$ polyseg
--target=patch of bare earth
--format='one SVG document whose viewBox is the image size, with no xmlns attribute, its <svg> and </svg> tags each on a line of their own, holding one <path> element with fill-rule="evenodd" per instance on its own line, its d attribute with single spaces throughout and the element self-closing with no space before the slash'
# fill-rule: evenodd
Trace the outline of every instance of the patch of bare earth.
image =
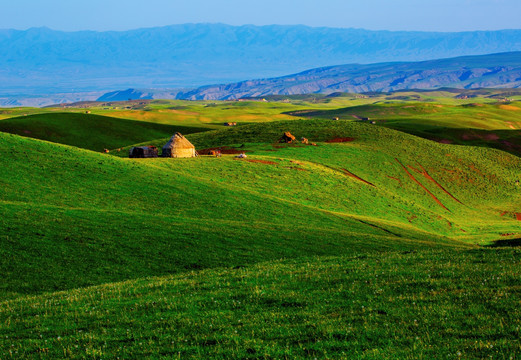
<svg viewBox="0 0 521 360">
<path fill-rule="evenodd" d="M 362 182 L 371 186 L 376 187 L 375 185 L 363 179 L 351 172 L 346 169 L 341 169 L 344 173 L 346 175 Z"/>
<path fill-rule="evenodd" d="M 410 166 L 408 167 L 416 171 L 421 174 L 427 179 L 433 183 L 444 192 L 456 201 L 461 204 L 463 203 L 448 191 L 431 176 L 422 165 L 418 163 L 421 169 L 421 171 Z"/>
<path fill-rule="evenodd" d="M 248 152 L 248 150 L 240 150 L 236 149 L 225 146 L 223 147 L 218 147 L 203 149 L 197 151 L 201 155 L 211 155 L 218 151 L 221 151 L 221 154 L 238 154 Z"/>
<path fill-rule="evenodd" d="M 279 164 L 273 161 L 262 160 L 254 159 L 246 159 L 245 161 L 253 163 L 259 163 L 269 165 L 277 165 Z"/>
<path fill-rule="evenodd" d="M 421 183 L 414 177 L 400 161 L 396 158 L 394 159 L 400 164 L 411 180 L 412 180 L 428 193 L 433 199 L 439 205 L 443 208 L 448 211 L 450 211 L 435 195 L 431 192 Z"/>
<path fill-rule="evenodd" d="M 355 140 L 355 138 L 349 137 L 338 137 L 340 138 L 335 138 L 325 141 L 328 143 L 338 143 L 351 142 Z"/>
</svg>

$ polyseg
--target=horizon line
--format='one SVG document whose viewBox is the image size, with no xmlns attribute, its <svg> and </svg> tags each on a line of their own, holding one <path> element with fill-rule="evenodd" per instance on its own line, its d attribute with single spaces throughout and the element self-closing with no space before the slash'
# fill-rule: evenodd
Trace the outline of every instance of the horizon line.
<svg viewBox="0 0 521 360">
<path fill-rule="evenodd" d="M 0 31 L 16 31 L 25 32 L 33 30 L 48 30 L 56 32 L 74 33 L 83 32 L 95 32 L 99 33 L 110 32 L 124 32 L 163 28 L 176 27 L 176 26 L 217 25 L 237 28 L 248 27 L 264 28 L 265 27 L 302 27 L 312 29 L 352 30 L 358 31 L 377 32 L 402 33 L 437 33 L 450 34 L 484 32 L 494 32 L 517 31 L 521 30 L 521 28 L 508 28 L 489 30 L 478 29 L 474 30 L 448 31 L 435 30 L 431 31 L 423 30 L 400 30 L 374 29 L 351 27 L 323 26 L 316 26 L 301 24 L 265 24 L 261 25 L 255 24 L 246 24 L 236 25 L 219 22 L 188 22 L 186 23 L 182 23 L 163 25 L 151 26 L 147 26 L 116 30 L 95 30 L 91 29 L 71 30 L 66 30 L 53 28 L 46 25 L 38 26 L 33 26 L 25 28 L 0 28 Z"/>
</svg>

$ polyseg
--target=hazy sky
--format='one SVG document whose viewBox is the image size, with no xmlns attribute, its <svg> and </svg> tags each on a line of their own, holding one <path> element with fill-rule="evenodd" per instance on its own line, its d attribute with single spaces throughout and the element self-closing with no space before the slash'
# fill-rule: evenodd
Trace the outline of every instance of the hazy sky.
<svg viewBox="0 0 521 360">
<path fill-rule="evenodd" d="M 176 24 L 206 22 L 236 25 L 301 24 L 312 26 L 320 26 L 382 30 L 462 31 L 477 30 L 521 29 L 521 0 L 264 0 L 260 1 L 244 0 L 65 0 L 0 0 L 0 28 L 24 29 L 43 26 L 58 30 L 123 30 Z"/>
</svg>

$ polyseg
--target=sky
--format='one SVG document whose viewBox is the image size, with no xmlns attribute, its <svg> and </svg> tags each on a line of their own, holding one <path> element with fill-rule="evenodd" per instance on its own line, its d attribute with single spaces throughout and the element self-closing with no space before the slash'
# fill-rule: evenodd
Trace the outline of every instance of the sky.
<svg viewBox="0 0 521 360">
<path fill-rule="evenodd" d="M 124 30 L 189 23 L 223 23 L 233 25 L 272 25 L 270 24 L 321 26 L 345 28 L 360 28 L 372 30 L 443 31 L 443 32 L 485 30 L 520 29 L 521 0 L 264 0 L 260 1 L 244 0 L 66 0 L 0 0 L 0 28 L 24 30 L 33 27 L 48 27 L 52 29 L 69 31 L 86 30 L 106 31 L 111 30 Z"/>
</svg>

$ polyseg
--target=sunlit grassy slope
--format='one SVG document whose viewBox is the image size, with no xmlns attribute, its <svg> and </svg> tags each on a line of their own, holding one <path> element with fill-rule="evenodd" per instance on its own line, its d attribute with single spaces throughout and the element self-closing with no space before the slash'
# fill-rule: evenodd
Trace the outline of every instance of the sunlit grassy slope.
<svg viewBox="0 0 521 360">
<path fill-rule="evenodd" d="M 0 121 L 19 126 L 12 132 L 71 145 L 63 145 L 0 132 L 0 313 L 0 359 L 113 358 L 254 358 L 261 359 L 444 358 L 515 358 L 520 353 L 519 274 L 520 251 L 515 248 L 488 248 L 488 244 L 518 246 L 521 235 L 521 159 L 506 152 L 490 149 L 493 134 L 501 134 L 495 143 L 516 138 L 519 103 L 491 103 L 483 98 L 470 100 L 478 105 L 464 106 L 450 91 L 357 96 L 350 94 L 295 98 L 288 103 L 155 101 L 142 106 L 91 107 L 91 112 L 140 120 L 136 121 L 85 114 L 85 110 L 69 109 L 76 114 L 59 114 L 64 109 L 41 109 L 49 115 L 28 116 Z M 246 152 L 247 158 L 201 156 L 193 159 L 128 159 L 126 149 L 135 142 L 162 146 L 174 130 L 183 132 L 198 149 L 219 148 L 232 152 Z M 316 145 L 276 143 L 285 130 Z M 388 128 L 391 127 L 452 143 L 476 144 L 482 147 L 441 144 Z M 31 113 L 32 109 L 0 110 L 0 118 Z M 101 154 L 98 147 L 124 147 L 124 151 Z M 221 121 L 238 121 L 239 127 L 224 128 Z M 357 120 L 366 116 L 376 120 L 375 125 Z M 306 115 L 323 119 L 298 120 Z"/>
<path fill-rule="evenodd" d="M 212 176 L 214 158 L 184 160 L 160 159 L 145 161 L 124 159 L 1 133 L 1 152 L 8 155 L 0 160 L 3 173 L 0 183 L 2 187 L 0 230 L 1 271 L 5 280 L 0 284 L 3 296 L 77 287 L 123 279 L 231 264 L 237 265 L 271 259 L 317 254 L 334 254 L 366 249 L 380 251 L 384 249 L 432 246 L 439 242 L 449 244 L 449 240 L 402 224 L 390 222 L 382 227 L 378 219 L 359 218 L 337 212 L 327 206 L 317 207 L 312 204 L 301 204 L 293 194 L 267 193 L 262 189 L 250 187 L 240 182 L 228 182 Z M 230 158 L 222 158 L 217 171 L 230 172 L 237 178 L 244 172 L 255 174 L 258 164 L 237 162 Z M 281 168 L 290 181 L 300 172 Z M 264 175 L 270 181 L 277 181 L 273 173 Z"/>
<path fill-rule="evenodd" d="M 358 123 L 309 120 L 259 124 L 191 135 L 190 139 L 199 147 L 243 144 L 249 155 L 246 160 L 238 160 L 231 156 L 184 159 L 126 159 L 1 133 L 0 151 L 8 155 L 0 159 L 3 175 L 0 179 L 2 217 L 0 221 L 1 260 L 0 268 L 6 280 L 0 285 L 4 298 L 17 294 L 66 289 L 132 278 L 226 265 L 238 265 L 275 259 L 315 255 L 349 254 L 355 251 L 379 251 L 447 245 L 461 247 L 485 243 L 519 233 L 519 222 L 514 219 L 519 207 L 520 189 L 516 185 L 521 165 L 519 159 L 500 151 L 438 144 L 388 129 Z M 284 130 L 317 142 L 317 146 L 273 146 Z M 354 137 L 349 143 L 326 143 L 322 141 L 343 136 Z"/>
<path fill-rule="evenodd" d="M 280 191 L 281 196 L 290 189 L 296 193 L 303 192 L 298 198 L 301 202 L 310 203 L 318 207 L 328 204 L 329 209 L 342 212 L 395 221 L 456 238 L 471 239 L 477 235 L 482 241 L 490 235 L 505 233 L 503 226 L 515 230 L 519 224 L 512 221 L 517 210 L 521 191 L 517 181 L 521 175 L 521 161 L 516 157 L 496 150 L 440 144 L 381 127 L 346 121 L 311 121 L 273 123 L 268 126 L 255 125 L 224 131 L 194 134 L 189 137 L 197 147 L 210 147 L 225 144 L 236 146 L 239 151 L 249 150 L 251 155 L 275 162 L 277 165 L 258 164 L 258 171 L 263 174 L 280 171 L 280 167 L 293 170 L 300 169 L 294 179 L 288 179 L 289 183 L 280 184 L 267 182 L 258 175 L 249 183 L 243 172 L 237 177 L 237 181 L 255 188 L 259 187 L 271 192 Z M 291 131 L 297 138 L 304 137 L 317 142 L 319 146 L 300 145 L 284 146 L 273 144 L 284 131 Z M 234 181 L 232 176 L 213 170 L 212 177 L 222 176 L 227 181 Z M 343 143 L 323 143 L 337 138 L 351 140 Z M 324 181 L 324 189 L 316 189 L 316 182 Z M 317 190 L 320 196 L 311 196 L 312 192 Z"/>
<path fill-rule="evenodd" d="M 337 116 L 341 119 L 358 121 L 365 118 L 376 123 L 376 125 L 388 127 L 436 141 L 446 143 L 490 147 L 521 155 L 521 103 L 516 101 L 507 103 L 480 98 L 466 100 L 464 104 L 451 104 L 444 103 L 443 98 L 434 98 L 436 102 L 408 102 L 404 100 L 369 104 L 370 105 L 343 107 L 332 109 L 298 111 L 291 113 L 301 117 L 331 119 Z"/>
<path fill-rule="evenodd" d="M 305 111 L 296 113 L 295 115 L 316 118 L 328 118 L 339 117 L 343 119 L 357 119 L 361 117 L 369 118 L 390 127 L 402 127 L 406 129 L 408 124 L 411 127 L 433 126 L 453 128 L 468 128 L 488 130 L 498 130 L 521 129 L 521 103 L 516 102 L 508 103 L 473 103 L 468 100 L 466 104 L 456 105 L 449 105 L 441 103 L 419 102 L 398 102 L 380 103 L 358 106 L 353 106 L 334 109 Z"/>
</svg>

